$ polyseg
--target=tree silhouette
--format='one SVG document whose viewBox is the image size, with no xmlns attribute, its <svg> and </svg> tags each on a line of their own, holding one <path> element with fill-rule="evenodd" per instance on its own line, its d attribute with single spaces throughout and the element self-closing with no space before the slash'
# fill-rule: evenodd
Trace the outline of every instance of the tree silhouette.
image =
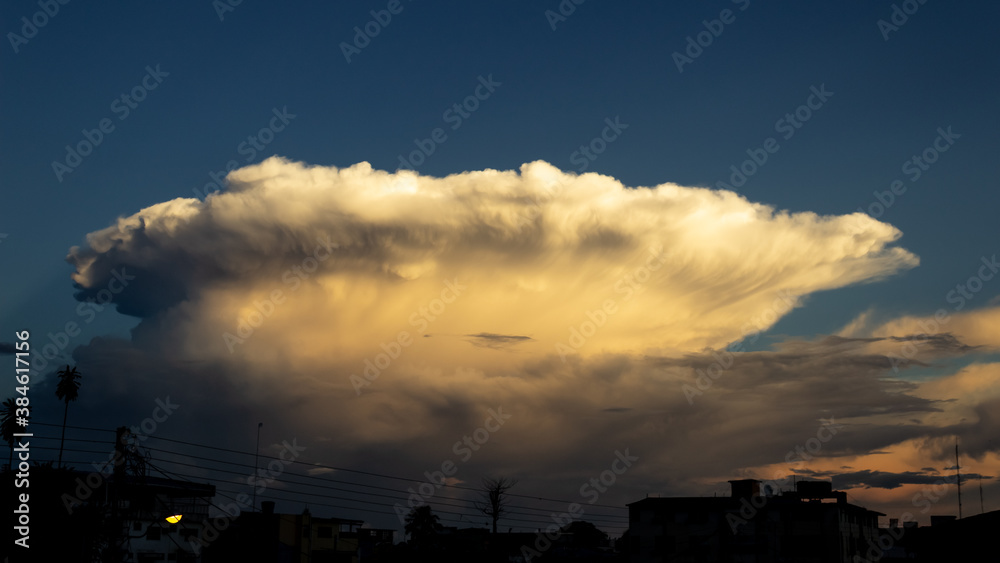
<svg viewBox="0 0 1000 563">
<path fill-rule="evenodd" d="M 58 466 L 62 467 L 62 459 L 66 426 L 68 414 L 68 407 L 70 402 L 76 400 L 78 396 L 80 384 L 79 380 L 81 376 L 75 366 L 71 369 L 67 364 L 66 367 L 58 372 L 59 381 L 56 387 L 56 394 L 57 398 L 65 403 L 64 412 L 64 416 L 58 461 Z"/>
<path fill-rule="evenodd" d="M 497 479 L 489 478 L 484 478 L 482 482 L 482 493 L 484 501 L 476 503 L 476 508 L 492 519 L 492 533 L 496 535 L 498 521 L 505 511 L 507 505 L 506 492 L 511 488 L 517 484 L 517 480 L 503 477 Z"/>
<path fill-rule="evenodd" d="M 571 544 L 575 547 L 591 549 L 595 549 L 608 540 L 608 535 L 599 529 L 593 524 L 587 521 L 573 521 L 562 528 L 562 532 L 572 534 Z"/>
<path fill-rule="evenodd" d="M 16 413 L 17 407 L 14 398 L 9 398 L 4 401 L 0 407 L 0 432 L 4 441 L 8 443 L 10 450 L 9 460 L 8 465 L 12 467 L 14 443 L 15 443 L 14 434 L 20 432 L 16 420 Z"/>
<path fill-rule="evenodd" d="M 432 540 L 442 528 L 439 517 L 432 513 L 430 505 L 422 505 L 412 509 L 405 519 L 404 531 L 409 535 L 411 541 L 416 545 L 426 545 Z"/>
</svg>

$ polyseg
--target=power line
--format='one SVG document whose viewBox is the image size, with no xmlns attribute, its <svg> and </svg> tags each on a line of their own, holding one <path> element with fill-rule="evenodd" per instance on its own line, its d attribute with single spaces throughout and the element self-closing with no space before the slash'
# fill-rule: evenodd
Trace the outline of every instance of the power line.
<svg viewBox="0 0 1000 563">
<path fill-rule="evenodd" d="M 408 499 L 407 491 L 373 485 L 340 480 L 326 477 L 293 473 L 288 472 L 288 475 L 325 482 L 340 483 L 360 487 L 364 487 L 404 494 L 404 497 L 371 493 L 362 493 L 358 491 L 323 485 L 294 481 L 280 480 L 288 483 L 319 487 L 339 491 L 404 500 Z M 241 467 L 254 468 L 250 465 L 237 462 L 219 460 L 202 456 L 197 456 L 160 448 L 144 447 L 151 451 L 167 453 L 208 461 Z M 550 512 L 546 509 L 511 504 L 511 508 L 519 508 Z M 628 519 L 624 516 L 601 514 L 594 514 L 593 517 L 623 518 Z M 473 500 L 445 497 L 451 500 L 473 504 Z M 441 503 L 452 506 L 460 506 L 447 503 Z M 517 511 L 509 511 L 514 515 Z M 162 460 L 166 462 L 172 462 L 169 460 Z M 251 476 L 257 476 L 253 472 Z M 206 467 L 205 469 L 215 469 Z"/>
<path fill-rule="evenodd" d="M 397 512 L 391 512 L 373 508 L 369 506 L 392 506 L 386 503 L 378 503 L 363 499 L 355 499 L 315 493 L 270 488 L 266 498 L 291 502 L 301 501 L 277 495 L 304 495 L 311 499 L 328 498 L 354 503 L 363 503 L 364 507 L 345 506 L 312 500 L 306 504 L 339 510 L 398 516 Z M 458 512 L 438 509 L 437 512 L 446 515 L 457 515 L 459 519 L 449 516 L 440 516 L 442 520 L 450 521 L 456 524 L 468 523 L 475 524 L 475 520 L 484 516 L 479 512 Z M 145 464 L 169 478 L 178 478 L 187 482 L 193 482 L 188 476 L 202 481 L 214 479 L 201 475 L 164 470 L 155 463 L 147 459 Z M 509 517 L 504 517 L 504 521 L 523 523 L 523 527 L 543 527 L 553 522 L 546 519 L 539 519 L 539 515 L 523 513 L 518 514 L 533 517 L 528 519 Z M 216 496 L 226 498 L 242 506 L 247 504 L 224 493 L 246 494 L 216 486 Z M 205 470 L 236 474 L 244 473 L 217 468 L 205 468 L 201 466 L 166 460 L 166 462 Z M 624 528 L 628 525 L 623 522 L 609 522 L 590 517 L 588 521 L 599 523 L 611 528 Z M 231 512 L 208 499 L 208 504 L 218 510 L 224 515 L 230 516 Z M 459 508 L 455 505 L 449 505 L 436 499 L 426 499 L 426 503 L 432 505 L 442 504 Z M 374 494 L 361 491 L 351 491 L 352 494 L 370 496 Z M 290 482 L 293 484 L 317 487 L 321 485 Z M 70 461 L 66 463 L 83 463 L 75 460 Z"/>
<path fill-rule="evenodd" d="M 415 479 L 395 476 L 316 463 L 311 463 L 295 460 L 285 460 L 272 456 L 261 456 L 269 459 L 300 464 L 346 472 L 355 473 L 370 476 L 416 483 L 426 483 L 427 479 Z M 151 439 L 162 440 L 198 447 L 211 449 L 244 455 L 253 455 L 252 453 L 213 446 L 204 445 L 185 441 L 154 436 L 147 436 Z M 576 501 L 567 501 L 563 499 L 556 499 L 511 493 L 506 493 L 507 496 L 565 504 L 569 504 Z M 478 488 L 455 485 L 447 485 L 456 489 L 472 491 L 478 493 L 482 491 Z M 611 505 L 591 504 L 590 506 L 623 510 L 625 507 Z"/>
<path fill-rule="evenodd" d="M 273 493 L 282 493 L 315 496 L 351 502 L 361 502 L 378 506 L 396 506 L 391 504 L 371 501 L 363 499 L 355 499 L 323 494 L 312 492 L 306 492 L 278 490 Z M 274 481 L 312 487 L 331 488 L 323 485 L 297 482 L 275 478 Z M 468 508 L 443 502 L 439 499 L 425 499 L 426 504 L 436 504 L 460 508 Z M 245 475 L 245 473 L 226 469 L 212 468 L 207 468 L 208 470 L 239 475 Z M 525 522 L 539 522 L 544 521 L 539 519 L 528 520 L 510 517 L 505 517 L 504 521 Z M 164 460 L 166 463 L 204 469 L 202 466 L 174 461 Z M 370 496 L 375 494 L 359 491 L 345 491 L 353 494 Z M 464 513 L 442 510 L 440 512 L 470 516 L 477 514 Z M 621 525 L 621 522 L 609 522 L 590 518 L 593 520 L 612 525 Z M 535 514 L 517 513 L 521 515 L 539 517 Z M 198 479 L 198 475 L 184 474 Z M 291 499 L 278 499 L 282 500 L 293 500 Z M 515 514 L 512 510 L 509 514 Z"/>
<path fill-rule="evenodd" d="M 67 425 L 66 428 L 83 430 L 105 432 L 115 433 L 117 431 L 115 430 L 104 429 L 100 428 L 86 427 Z M 30 423 L 32 425 L 38 425 L 62 428 L 63 424 L 58 424 L 39 422 L 31 418 Z"/>
<path fill-rule="evenodd" d="M 149 465 L 166 477 L 171 478 L 181 477 L 177 480 L 182 480 L 188 482 L 194 482 L 184 477 L 199 477 L 186 474 L 166 471 L 153 464 Z M 346 510 L 357 510 L 359 509 L 345 507 L 323 503 L 309 503 L 315 505 L 330 508 L 334 508 Z M 361 511 L 382 514 L 395 515 L 395 513 L 371 509 L 363 509 Z M 227 498 L 239 504 L 244 504 L 235 498 L 221 493 L 218 495 Z M 225 514 L 229 514 L 225 509 L 209 501 L 210 505 L 216 508 Z M 239 492 L 223 490 L 223 493 L 228 492 L 232 492 L 236 494 L 240 494 Z M 216 492 L 219 493 L 219 488 L 216 486 Z"/>
<path fill-rule="evenodd" d="M 355 495 L 403 500 L 409 491 L 394 488 L 290 472 L 286 472 L 283 479 L 273 479 L 278 482 L 306 487 L 315 487 L 344 492 Z M 265 455 L 265 459 L 277 460 L 283 463 L 295 463 L 312 468 L 319 468 L 411 483 L 427 483 L 427 480 L 401 477 L 373 472 L 326 465 L 318 463 L 284 459 Z M 146 438 L 233 454 L 248 456 L 255 455 L 249 452 L 158 436 L 143 436 Z M 216 463 L 249 468 L 254 467 L 247 464 L 191 454 L 170 449 L 139 446 L 148 450 Z M 375 493 L 363 490 L 347 490 L 333 486 L 289 480 L 288 476 L 321 481 L 327 483 L 339 483 L 364 489 L 381 490 L 405 495 L 400 497 Z M 616 527 L 627 527 L 627 517 L 609 514 L 590 514 L 588 520 Z M 428 503 L 468 510 L 468 507 L 450 503 L 445 500 L 474 504 L 471 500 L 452 497 L 421 499 Z M 203 470 L 242 475 L 246 473 L 164 459 L 163 462 L 187 466 Z M 544 502 L 554 502 L 566 505 L 576 502 L 544 497 L 509 493 L 508 496 Z M 443 485 L 452 489 L 481 493 L 481 489 L 457 485 Z M 107 429 L 67 425 L 72 429 L 101 432 L 115 432 Z M 549 513 L 549 509 L 520 505 L 510 505 L 514 508 Z M 88 443 L 110 443 L 103 440 L 88 440 L 80 438 L 67 438 L 67 440 Z M 625 507 L 611 505 L 590 504 L 586 506 L 624 510 Z M 462 517 L 483 517 L 477 511 L 472 514 L 457 512 L 447 512 Z M 373 502 L 364 500 L 322 495 L 326 497 L 353 502 Z M 543 521 L 506 517 L 503 520 L 538 523 Z M 65 449 L 80 453 L 107 454 L 107 452 L 89 450 Z M 537 517 L 541 515 L 511 510 L 509 514 Z M 276 491 L 272 488 L 272 493 L 277 492 L 299 495 L 316 494 L 293 491 Z M 34 424 L 62 428 L 60 424 L 32 422 Z M 368 512 L 396 515 L 395 513 L 364 509 Z M 55 450 L 59 448 L 40 447 L 40 449 Z M 255 466 L 252 475 L 258 475 Z M 390 506 L 384 503 L 375 503 L 384 506 Z M 39 437 L 47 440 L 56 438 Z M 325 505 L 337 508 L 347 508 Z M 617 521 L 608 519 L 622 519 Z"/>
</svg>

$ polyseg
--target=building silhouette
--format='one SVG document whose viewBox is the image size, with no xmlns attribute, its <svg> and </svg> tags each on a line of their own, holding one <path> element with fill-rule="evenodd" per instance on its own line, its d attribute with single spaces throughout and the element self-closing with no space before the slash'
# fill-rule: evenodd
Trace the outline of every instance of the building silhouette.
<svg viewBox="0 0 1000 563">
<path fill-rule="evenodd" d="M 795 491 L 769 496 L 761 495 L 759 480 L 730 480 L 732 494 L 728 497 L 693 497 L 647 498 L 629 504 L 629 557 L 635 563 L 684 562 L 732 562 L 736 563 L 765 562 L 853 563 L 855 555 L 864 558 L 869 545 L 877 539 L 879 513 L 847 502 L 845 492 L 833 491 L 830 482 L 800 481 Z"/>
<path fill-rule="evenodd" d="M 204 563 L 243 561 L 255 561 L 271 563 L 358 563 L 360 555 L 373 553 L 376 546 L 393 540 L 393 530 L 362 528 L 363 520 L 315 517 L 306 509 L 300 514 L 282 514 L 274 512 L 274 502 L 266 501 L 261 503 L 261 512 L 242 513 L 229 521 L 225 529 L 204 548 Z"/>
<path fill-rule="evenodd" d="M 209 504 L 216 491 L 213 485 L 121 473 L 109 475 L 98 471 L 87 472 L 36 464 L 31 469 L 30 550 L 13 549 L 11 531 L 17 523 L 3 527 L 4 546 L 0 551 L 0 559 L 9 558 L 12 563 L 20 561 L 130 561 L 140 563 L 171 561 L 195 563 L 201 560 L 187 539 L 195 536 L 208 518 Z M 8 498 L 17 498 L 11 471 L 3 472 Z M 179 515 L 180 519 L 166 518 Z"/>
<path fill-rule="evenodd" d="M 897 521 L 891 521 L 889 528 L 881 530 L 882 540 L 879 545 L 888 548 L 883 550 L 873 550 L 865 561 L 874 559 L 881 554 L 880 563 L 933 563 L 954 561 L 964 563 L 993 563 L 1000 560 L 1000 546 L 995 535 L 1000 528 L 1000 510 L 958 519 L 954 516 L 931 516 L 931 526 L 917 526 L 915 522 L 906 522 L 901 528 Z"/>
<path fill-rule="evenodd" d="M 150 563 L 167 561 L 192 562 L 200 561 L 197 551 L 189 541 L 197 535 L 208 518 L 210 500 L 216 493 L 213 485 L 146 476 L 141 479 L 129 478 L 128 487 L 122 492 L 121 507 L 123 533 L 126 538 L 125 546 L 131 560 L 140 563 Z M 109 480 L 112 487 L 116 485 L 114 476 Z"/>
</svg>

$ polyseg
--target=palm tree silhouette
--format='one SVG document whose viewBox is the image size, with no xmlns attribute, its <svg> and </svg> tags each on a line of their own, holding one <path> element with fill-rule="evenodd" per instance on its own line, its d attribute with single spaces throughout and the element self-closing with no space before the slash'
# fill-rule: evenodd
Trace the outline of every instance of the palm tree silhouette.
<svg viewBox="0 0 1000 563">
<path fill-rule="evenodd" d="M 71 370 L 69 364 L 66 367 L 58 372 L 59 382 L 56 388 L 56 394 L 57 398 L 65 403 L 63 424 L 58 462 L 58 466 L 62 467 L 62 458 L 69 403 L 77 399 L 79 393 L 80 381 L 81 376 L 75 366 Z"/>
</svg>

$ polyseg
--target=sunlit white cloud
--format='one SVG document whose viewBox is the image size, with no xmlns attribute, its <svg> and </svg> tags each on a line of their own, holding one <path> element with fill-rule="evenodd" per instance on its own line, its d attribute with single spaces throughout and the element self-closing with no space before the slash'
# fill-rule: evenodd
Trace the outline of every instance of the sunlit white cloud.
<svg viewBox="0 0 1000 563">
<path fill-rule="evenodd" d="M 406 322 L 415 308 L 439 294 L 443 280 L 456 280 L 471 289 L 434 328 L 436 332 L 530 335 L 547 349 L 569 337 L 571 327 L 586 322 L 588 313 L 610 298 L 622 307 L 580 352 L 657 349 L 696 350 L 737 340 L 745 323 L 756 318 L 764 330 L 781 316 L 769 313 L 780 292 L 793 297 L 881 278 L 918 264 L 915 255 L 892 245 L 900 231 L 864 215 L 831 216 L 777 211 L 729 192 L 669 185 L 632 189 L 607 176 L 566 174 L 541 161 L 523 165 L 520 171 L 483 170 L 439 178 L 373 170 L 366 162 L 347 168 L 313 167 L 276 158 L 230 173 L 230 188 L 205 200 L 179 199 L 149 207 L 87 237 L 87 247 L 73 249 L 69 255 L 83 299 L 110 277 L 113 268 L 128 267 L 141 278 L 115 298 L 122 312 L 142 317 L 183 312 L 202 331 L 229 331 L 274 289 L 299 292 L 268 326 L 303 325 L 303 310 L 333 312 L 318 332 L 337 333 L 351 351 L 383 337 L 383 327 Z M 265 327 L 268 340 L 279 331 Z"/>
<path fill-rule="evenodd" d="M 81 365 L 100 372 L 112 396 L 142 389 L 184 389 L 191 419 L 209 419 L 225 432 L 264 409 L 280 420 L 270 425 L 310 442 L 312 462 L 335 450 L 340 462 L 392 467 L 417 474 L 453 454 L 453 443 L 482 425 L 488 409 L 502 408 L 512 416 L 454 477 L 471 483 L 488 474 L 536 475 L 535 481 L 572 482 L 607 463 L 606 454 L 627 446 L 642 454 L 630 475 L 649 490 L 682 492 L 712 476 L 723 480 L 738 471 L 774 463 L 830 416 L 848 424 L 826 450 L 833 456 L 859 455 L 940 432 L 931 416 L 944 408 L 933 394 L 922 395 L 918 384 L 898 379 L 876 345 L 908 334 L 867 334 L 781 342 L 773 350 L 742 353 L 692 404 L 683 393 L 731 342 L 766 330 L 815 292 L 879 280 L 917 265 L 916 256 L 894 244 L 902 233 L 863 214 L 836 216 L 782 212 L 732 193 L 670 184 L 631 188 L 608 176 L 567 174 L 544 162 L 525 163 L 519 171 L 478 170 L 441 178 L 374 170 L 365 162 L 347 168 L 317 167 L 275 158 L 231 173 L 228 189 L 204 200 L 180 199 L 152 206 L 88 236 L 86 245 L 69 252 L 80 299 L 92 297 L 119 267 L 137 276 L 114 300 L 122 312 L 142 318 L 129 342 L 101 339 L 75 351 Z"/>
</svg>

